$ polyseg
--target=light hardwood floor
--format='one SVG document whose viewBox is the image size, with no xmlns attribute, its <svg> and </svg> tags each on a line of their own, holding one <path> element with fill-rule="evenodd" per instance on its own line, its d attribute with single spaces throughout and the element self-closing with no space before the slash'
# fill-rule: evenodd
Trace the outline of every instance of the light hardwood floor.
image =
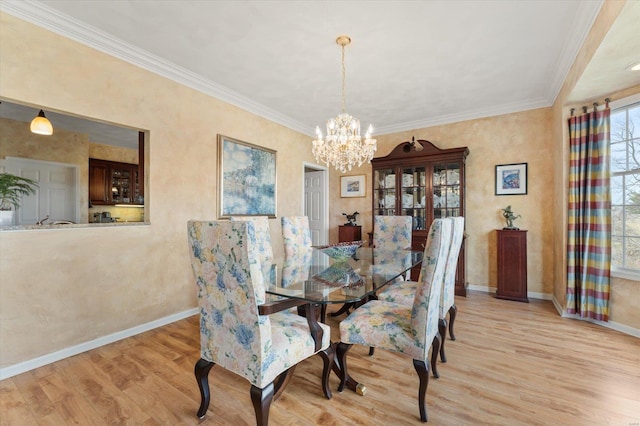
<svg viewBox="0 0 640 426">
<path fill-rule="evenodd" d="M 560 318 L 550 302 L 537 301 L 527 304 L 496 299 L 491 295 L 473 292 L 466 298 L 456 298 L 459 314 L 456 323 L 456 341 L 446 341 L 448 363 L 439 365 L 440 379 L 430 379 L 427 395 L 429 425 L 638 425 L 640 421 L 640 346 L 637 338 L 585 322 Z M 146 425 L 255 425 L 248 382 L 217 366 L 211 371 L 212 401 L 205 419 L 201 422 L 195 416 L 199 403 L 199 395 L 192 368 L 199 355 L 198 320 L 196 316 L 5 380 L 0 382 L 0 425 L 110 425 L 123 424 Z M 320 387 L 321 359 L 315 356 L 300 364 L 283 396 L 272 404 L 270 418 L 271 425 L 420 425 L 417 401 L 418 379 L 410 359 L 380 349 L 370 358 L 368 348 L 356 346 L 349 353 L 350 373 L 369 388 L 364 397 L 350 391 L 336 392 L 338 378 L 331 374 L 333 400 L 325 400 Z M 337 320 L 330 319 L 334 340 L 338 339 Z"/>
</svg>

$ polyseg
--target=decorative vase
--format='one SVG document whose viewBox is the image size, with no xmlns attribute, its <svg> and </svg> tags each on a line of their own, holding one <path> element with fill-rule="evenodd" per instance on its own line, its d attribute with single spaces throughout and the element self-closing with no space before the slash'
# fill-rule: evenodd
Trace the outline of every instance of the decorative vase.
<svg viewBox="0 0 640 426">
<path fill-rule="evenodd" d="M 0 210 L 0 226 L 13 226 L 14 222 L 14 210 Z"/>
</svg>

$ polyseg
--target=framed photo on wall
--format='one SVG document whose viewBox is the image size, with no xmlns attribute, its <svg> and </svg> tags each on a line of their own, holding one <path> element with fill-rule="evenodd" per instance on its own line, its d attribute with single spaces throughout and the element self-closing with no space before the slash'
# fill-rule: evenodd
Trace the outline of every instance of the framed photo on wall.
<svg viewBox="0 0 640 426">
<path fill-rule="evenodd" d="M 237 215 L 276 217 L 276 151 L 227 137 L 222 135 L 218 135 L 219 196 L 218 200 L 221 219 Z"/>
<path fill-rule="evenodd" d="M 527 194 L 527 163 L 519 163 L 515 164 L 495 165 L 495 195 L 522 195 Z"/>
<path fill-rule="evenodd" d="M 352 176 L 341 176 L 341 198 L 356 197 L 366 197 L 365 180 L 365 175 L 354 175 Z"/>
</svg>

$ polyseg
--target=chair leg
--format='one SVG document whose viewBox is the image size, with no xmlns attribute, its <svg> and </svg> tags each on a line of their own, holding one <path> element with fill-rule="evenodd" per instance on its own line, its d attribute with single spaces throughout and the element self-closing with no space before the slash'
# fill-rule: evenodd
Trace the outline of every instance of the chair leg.
<svg viewBox="0 0 640 426">
<path fill-rule="evenodd" d="M 375 349 L 374 347 L 370 347 L 369 350 L 369 356 L 373 356 L 374 354 Z"/>
<path fill-rule="evenodd" d="M 208 376 L 209 372 L 215 363 L 200 358 L 196 363 L 194 369 L 195 377 L 200 391 L 201 399 L 201 403 L 196 416 L 201 419 L 205 416 L 210 402 L 210 393 L 208 381 Z"/>
<path fill-rule="evenodd" d="M 437 359 L 442 340 L 440 335 L 441 334 L 437 333 L 432 342 L 431 365 L 434 378 L 439 378 L 439 374 L 437 370 Z"/>
<path fill-rule="evenodd" d="M 337 361 L 340 367 L 340 383 L 338 389 L 339 393 L 343 391 L 348 375 L 347 368 L 346 357 L 347 351 L 353 346 L 350 344 L 346 344 L 341 342 L 338 343 L 336 351 Z"/>
<path fill-rule="evenodd" d="M 265 388 L 261 389 L 252 384 L 250 393 L 255 412 L 257 426 L 268 426 L 268 420 L 270 407 L 274 394 L 274 385 L 272 381 Z"/>
<path fill-rule="evenodd" d="M 457 307 L 454 303 L 449 310 L 449 317 L 450 315 L 449 324 L 449 331 L 450 339 L 455 341 L 457 339 L 456 338 L 453 331 L 454 323 L 457 313 Z"/>
<path fill-rule="evenodd" d="M 438 328 L 439 333 L 441 337 L 440 352 L 439 350 L 441 361 L 441 362 L 445 363 L 447 362 L 445 353 L 444 349 L 444 345 L 446 340 L 446 336 L 447 322 L 446 318 L 442 319 L 439 319 Z"/>
<path fill-rule="evenodd" d="M 418 400 L 421 422 L 427 422 L 427 410 L 425 404 L 426 393 L 429 379 L 428 366 L 424 361 L 414 359 L 413 362 L 414 367 L 419 377 L 419 393 Z"/>
<path fill-rule="evenodd" d="M 335 357 L 335 352 L 332 344 L 328 348 L 317 353 L 322 357 L 324 363 L 322 377 L 322 384 L 324 396 L 328 399 L 332 399 L 332 393 L 329 387 L 329 376 L 333 368 L 334 361 Z"/>
<path fill-rule="evenodd" d="M 292 377 L 295 370 L 296 364 L 291 367 L 283 372 L 278 376 L 274 379 L 273 383 L 274 387 L 274 392 L 273 401 L 277 400 L 284 391 L 289 382 Z"/>
</svg>

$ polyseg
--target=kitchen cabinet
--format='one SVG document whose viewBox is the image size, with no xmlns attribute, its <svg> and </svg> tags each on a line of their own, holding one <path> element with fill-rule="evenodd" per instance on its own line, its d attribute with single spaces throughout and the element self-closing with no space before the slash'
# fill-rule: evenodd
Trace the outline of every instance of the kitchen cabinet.
<svg viewBox="0 0 640 426">
<path fill-rule="evenodd" d="M 89 159 L 89 198 L 92 205 L 139 204 L 143 203 L 141 192 L 142 184 L 140 177 L 139 169 L 137 164 L 122 163 L 95 159 Z"/>
<path fill-rule="evenodd" d="M 395 147 L 388 156 L 372 159 L 373 177 L 373 215 L 405 215 L 413 217 L 412 250 L 423 250 L 429 227 L 434 219 L 455 216 L 464 216 L 465 162 L 469 151 L 467 147 L 461 147 L 449 149 L 440 149 L 427 140 L 418 140 L 411 142 L 404 142 Z M 455 295 L 466 296 L 467 286 L 465 279 L 465 241 L 463 241 L 459 256 L 456 276 Z M 419 266 L 412 270 L 411 276 L 413 280 L 417 280 L 420 270 Z"/>
<path fill-rule="evenodd" d="M 523 230 L 504 230 L 497 230 L 497 245 L 498 253 L 497 257 L 498 269 L 497 279 L 498 277 L 496 297 L 501 299 L 516 300 L 514 301 L 528 302 L 527 287 L 527 231 Z"/>
</svg>

